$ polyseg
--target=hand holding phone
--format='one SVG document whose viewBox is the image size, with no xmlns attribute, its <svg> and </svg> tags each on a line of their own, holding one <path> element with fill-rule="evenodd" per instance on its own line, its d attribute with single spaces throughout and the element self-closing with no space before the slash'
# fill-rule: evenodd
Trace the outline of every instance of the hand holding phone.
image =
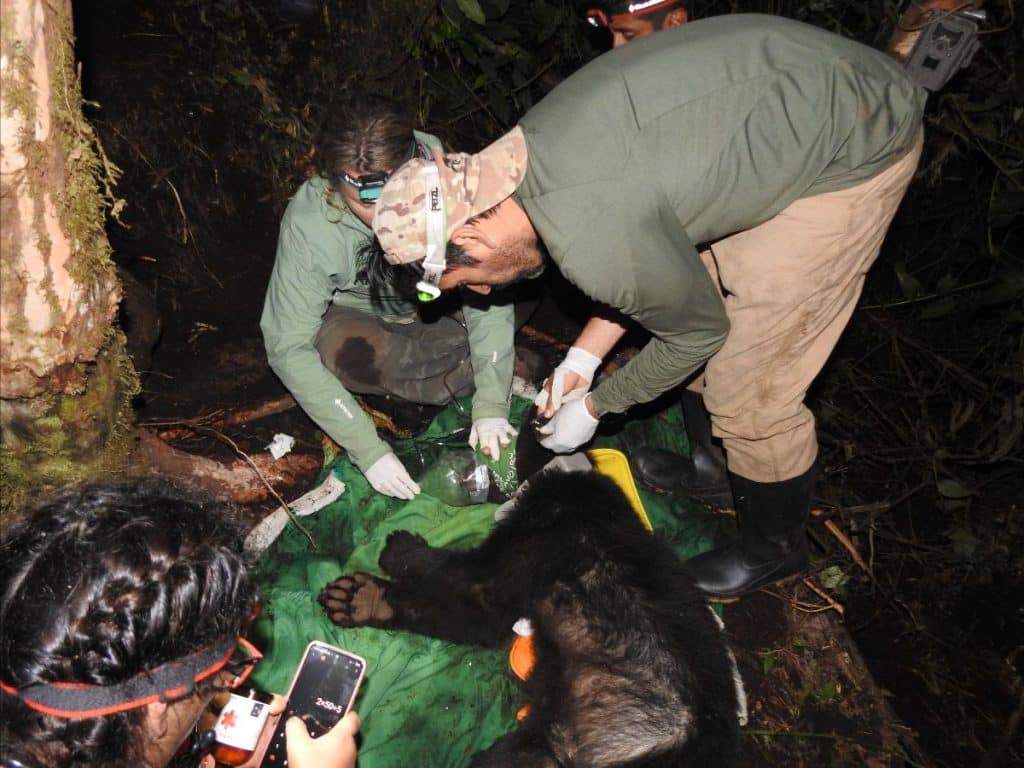
<svg viewBox="0 0 1024 768">
<path fill-rule="evenodd" d="M 296 717 L 289 720 L 286 724 L 286 735 L 289 760 L 293 763 L 293 768 L 355 768 L 357 753 L 355 737 L 360 727 L 360 720 L 356 711 L 349 711 L 336 726 L 319 738 L 314 739 L 309 736 L 302 721 Z"/>
<path fill-rule="evenodd" d="M 299 717 L 312 739 L 316 739 L 331 730 L 351 708 L 365 673 L 365 660 L 356 655 L 319 641 L 313 641 L 307 647 L 287 696 L 288 701 L 286 709 L 277 723 L 261 764 L 262 768 L 281 768 L 288 765 L 287 735 L 288 721 Z M 357 717 L 354 728 L 358 729 Z"/>
</svg>

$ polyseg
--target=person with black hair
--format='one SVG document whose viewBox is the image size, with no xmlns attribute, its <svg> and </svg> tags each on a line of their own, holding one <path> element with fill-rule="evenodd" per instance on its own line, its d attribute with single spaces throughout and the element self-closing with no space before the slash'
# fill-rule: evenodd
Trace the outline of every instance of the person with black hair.
<svg viewBox="0 0 1024 768">
<path fill-rule="evenodd" d="M 351 393 L 385 396 L 412 403 L 437 406 L 473 393 L 470 443 L 496 459 L 515 433 L 508 419 L 514 360 L 514 319 L 511 301 L 457 301 L 434 312 L 420 313 L 411 291 L 383 284 L 371 292 L 362 249 L 373 241 L 370 224 L 377 196 L 390 173 L 411 158 L 429 159 L 443 148 L 438 137 L 415 130 L 413 118 L 395 102 L 380 96 L 357 95 L 331 107 L 315 144 L 316 174 L 302 184 L 290 202 L 281 222 L 274 268 L 267 290 L 260 324 L 270 366 L 313 421 L 348 452 L 376 492 L 411 500 L 421 489 L 378 432 Z"/>
<path fill-rule="evenodd" d="M 241 685 L 261 655 L 242 636 L 258 606 L 257 589 L 243 551 L 244 531 L 225 506 L 155 478 L 79 485 L 42 503 L 6 532 L 0 545 L 0 767 L 5 768 L 159 768 L 168 764 L 196 766 L 200 756 L 178 753 L 214 694 Z M 298 718 L 288 721 L 288 756 L 293 768 L 351 768 L 355 763 L 358 716 L 353 713 L 320 739 L 311 739 Z M 283 712 L 283 699 L 277 697 L 272 711 Z"/>
<path fill-rule="evenodd" d="M 586 13 L 587 19 L 592 26 L 606 28 L 610 34 L 612 48 L 617 48 L 633 40 L 649 36 L 660 30 L 667 30 L 687 23 L 690 18 L 690 0 L 594 0 L 588 4 Z"/>
</svg>

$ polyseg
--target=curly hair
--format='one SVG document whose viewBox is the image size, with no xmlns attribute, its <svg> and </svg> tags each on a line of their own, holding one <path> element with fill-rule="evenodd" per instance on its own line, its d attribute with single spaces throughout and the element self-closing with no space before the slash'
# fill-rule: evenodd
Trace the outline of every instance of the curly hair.
<svg viewBox="0 0 1024 768">
<path fill-rule="evenodd" d="M 4 536 L 0 549 L 0 680 L 19 688 L 38 683 L 75 682 L 97 685 L 115 685 L 158 665 L 184 657 L 213 642 L 240 634 L 256 603 L 256 589 L 242 551 L 243 531 L 226 506 L 161 480 L 147 479 L 82 485 L 67 490 L 33 510 Z M 144 708 L 96 718 L 64 719 L 36 712 L 12 697 L 4 696 L 0 738 L 4 756 L 28 765 L 113 768 L 145 765 L 140 730 Z"/>
</svg>

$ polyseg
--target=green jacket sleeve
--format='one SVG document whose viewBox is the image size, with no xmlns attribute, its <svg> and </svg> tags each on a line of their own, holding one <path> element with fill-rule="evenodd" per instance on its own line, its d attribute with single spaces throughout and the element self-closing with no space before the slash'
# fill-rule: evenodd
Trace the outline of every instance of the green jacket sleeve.
<svg viewBox="0 0 1024 768">
<path fill-rule="evenodd" d="M 475 385 L 472 407 L 472 416 L 474 420 L 491 417 L 508 418 L 509 401 L 514 362 L 514 308 L 512 303 L 493 303 L 486 307 L 476 306 L 475 300 L 464 292 L 465 300 L 463 312 L 466 323 Z"/>
<path fill-rule="evenodd" d="M 670 210 L 663 205 L 659 211 L 635 214 L 643 225 L 628 232 L 623 228 L 607 227 L 600 234 L 602 248 L 591 242 L 572 260 L 562 265 L 567 277 L 593 298 L 618 309 L 638 322 L 652 334 L 652 338 L 638 355 L 625 366 L 595 388 L 591 400 L 599 413 L 621 412 L 633 405 L 649 401 L 682 382 L 720 348 L 728 333 L 728 320 L 719 294 L 688 237 Z"/>
<path fill-rule="evenodd" d="M 347 450 L 359 468 L 365 470 L 391 449 L 377 435 L 373 422 L 339 381 L 325 368 L 313 343 L 332 295 L 330 277 L 320 265 L 329 262 L 318 256 L 316 249 L 322 246 L 307 239 L 302 230 L 286 215 L 281 226 L 275 263 L 266 296 L 260 325 L 270 366 L 306 413 L 334 440 Z"/>
</svg>

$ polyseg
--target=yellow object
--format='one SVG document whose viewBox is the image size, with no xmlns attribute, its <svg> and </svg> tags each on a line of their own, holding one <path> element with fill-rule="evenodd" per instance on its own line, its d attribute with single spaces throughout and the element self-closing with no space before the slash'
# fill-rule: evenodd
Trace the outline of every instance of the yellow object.
<svg viewBox="0 0 1024 768">
<path fill-rule="evenodd" d="M 629 500 L 635 512 L 648 532 L 653 532 L 653 527 L 646 513 L 641 500 L 626 456 L 619 450 L 608 448 L 595 448 L 586 452 L 596 471 L 608 477 L 616 482 Z"/>
</svg>

